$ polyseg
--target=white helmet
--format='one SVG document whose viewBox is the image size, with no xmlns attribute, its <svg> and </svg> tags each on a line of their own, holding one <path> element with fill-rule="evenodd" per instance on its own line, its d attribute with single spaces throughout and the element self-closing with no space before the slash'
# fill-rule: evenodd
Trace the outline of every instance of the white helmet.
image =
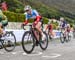
<svg viewBox="0 0 75 60">
<path fill-rule="evenodd" d="M 62 17 L 61 16 L 60 21 L 64 21 L 64 18 Z"/>
<path fill-rule="evenodd" d="M 27 5 L 26 7 L 25 5 L 24 11 L 33 9 L 30 7 L 32 6 Z"/>
<path fill-rule="evenodd" d="M 67 24 L 67 27 L 70 27 L 70 24 Z"/>
</svg>

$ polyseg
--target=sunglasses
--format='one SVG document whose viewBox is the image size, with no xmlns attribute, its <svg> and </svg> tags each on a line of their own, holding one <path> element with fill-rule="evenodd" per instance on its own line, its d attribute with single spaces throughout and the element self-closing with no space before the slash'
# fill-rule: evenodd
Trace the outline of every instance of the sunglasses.
<svg viewBox="0 0 75 60">
<path fill-rule="evenodd" d="M 26 10 L 27 13 L 29 10 Z"/>
</svg>

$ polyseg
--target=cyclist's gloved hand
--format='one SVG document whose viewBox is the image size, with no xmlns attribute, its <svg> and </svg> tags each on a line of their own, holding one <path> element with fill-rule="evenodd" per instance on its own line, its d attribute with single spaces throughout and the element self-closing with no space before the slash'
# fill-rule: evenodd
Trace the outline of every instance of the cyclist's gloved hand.
<svg viewBox="0 0 75 60">
<path fill-rule="evenodd" d="M 28 24 L 28 20 L 26 20 L 26 21 L 22 23 L 21 27 L 24 28 L 22 27 Z"/>
<path fill-rule="evenodd" d="M 27 25 L 28 24 L 28 20 L 27 19 L 24 23 L 23 21 L 23 25 Z"/>
</svg>

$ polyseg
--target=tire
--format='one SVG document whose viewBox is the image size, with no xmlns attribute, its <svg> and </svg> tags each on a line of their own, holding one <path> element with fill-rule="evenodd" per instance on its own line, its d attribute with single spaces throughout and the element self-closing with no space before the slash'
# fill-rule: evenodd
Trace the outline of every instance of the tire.
<svg viewBox="0 0 75 60">
<path fill-rule="evenodd" d="M 52 35 L 48 33 L 51 33 L 49 31 L 45 33 L 48 35 L 48 40 L 51 41 L 53 40 L 51 36 Z M 45 32 L 45 31 L 44 30 L 44 32 Z"/>
<path fill-rule="evenodd" d="M 70 33 L 68 33 L 66 37 L 66 42 L 69 42 L 71 39 Z"/>
<path fill-rule="evenodd" d="M 46 33 L 44 31 L 45 37 L 46 35 L 45 40 L 42 40 L 42 37 L 39 43 L 42 50 L 46 50 L 48 46 L 48 37 Z M 46 46 L 43 46 L 44 45 Z"/>
<path fill-rule="evenodd" d="M 51 42 L 53 40 L 50 34 L 49 33 L 49 38 Z"/>
<path fill-rule="evenodd" d="M 22 47 L 24 51 L 26 52 L 27 54 L 30 54 L 34 50 L 34 47 L 35 47 L 35 40 L 34 40 L 34 37 L 32 36 L 32 33 L 30 31 L 26 31 L 24 34 L 22 38 Z M 30 37 L 30 40 L 28 41 L 29 38 Z M 27 36 L 28 33 L 29 35 Z M 26 47 L 26 45 L 28 46 Z M 30 49 L 28 47 L 30 47 Z M 27 39 L 27 40 L 26 40 Z M 32 39 L 32 40 L 31 40 Z M 29 46 L 28 45 L 29 45 Z M 28 49 L 27 49 L 28 48 Z"/>
<path fill-rule="evenodd" d="M 12 33 L 14 32 L 6 32 L 6 34 L 4 36 L 4 40 L 3 45 L 4 49 L 8 52 L 10 52 L 14 50 L 16 45 L 16 38 L 14 34 Z M 13 37 L 13 41 L 12 39 Z"/>
<path fill-rule="evenodd" d="M 64 43 L 65 39 L 64 35 L 61 31 L 60 36 L 60 42 L 63 43 Z"/>
<path fill-rule="evenodd" d="M 75 38 L 75 31 L 73 31 L 73 38 Z"/>
</svg>

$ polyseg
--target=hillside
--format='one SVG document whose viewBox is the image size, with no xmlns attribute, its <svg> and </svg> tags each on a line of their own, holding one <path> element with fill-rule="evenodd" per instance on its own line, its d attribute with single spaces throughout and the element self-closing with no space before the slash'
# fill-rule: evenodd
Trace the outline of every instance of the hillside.
<svg viewBox="0 0 75 60">
<path fill-rule="evenodd" d="M 75 13 L 74 15 L 75 10 L 74 9 L 74 5 L 75 1 L 71 0 L 73 1 L 69 0 L 64 0 L 66 1 L 60 0 L 19 0 L 24 4 L 29 4 L 30 5 L 38 10 L 39 10 L 39 13 L 40 11 L 42 15 L 46 17 L 50 17 L 48 18 L 53 17 L 60 18 L 58 17 L 62 16 L 66 17 L 69 21 L 70 22 L 74 22 L 75 18 Z M 45 14 L 42 14 L 43 13 Z"/>
<path fill-rule="evenodd" d="M 40 1 L 46 4 L 46 5 L 54 7 L 60 10 L 65 10 L 63 11 L 69 12 L 73 14 L 75 14 L 75 0 L 45 0 L 47 1 L 43 0 L 39 0 Z M 36 0 L 36 1 L 37 1 L 37 0 Z"/>
<path fill-rule="evenodd" d="M 75 13 L 74 7 L 74 3 L 75 1 L 73 0 L 3 0 L 7 2 L 8 6 L 8 10 L 11 11 L 18 13 L 22 13 L 23 11 L 24 6 L 27 5 L 27 4 L 32 6 L 32 8 L 37 9 L 42 16 L 44 17 L 51 18 L 55 18 L 59 19 L 59 17 L 63 16 L 63 17 L 67 18 L 65 19 L 71 23 L 74 23 L 75 17 L 74 18 L 75 14 L 74 11 Z"/>
<path fill-rule="evenodd" d="M 70 13 L 75 14 L 75 0 L 18 0 L 24 3 L 25 5 L 27 1 L 28 2 L 31 2 L 29 1 L 38 2 L 39 1 L 43 3 L 47 6 L 56 8 L 56 9 L 65 11 Z"/>
</svg>

